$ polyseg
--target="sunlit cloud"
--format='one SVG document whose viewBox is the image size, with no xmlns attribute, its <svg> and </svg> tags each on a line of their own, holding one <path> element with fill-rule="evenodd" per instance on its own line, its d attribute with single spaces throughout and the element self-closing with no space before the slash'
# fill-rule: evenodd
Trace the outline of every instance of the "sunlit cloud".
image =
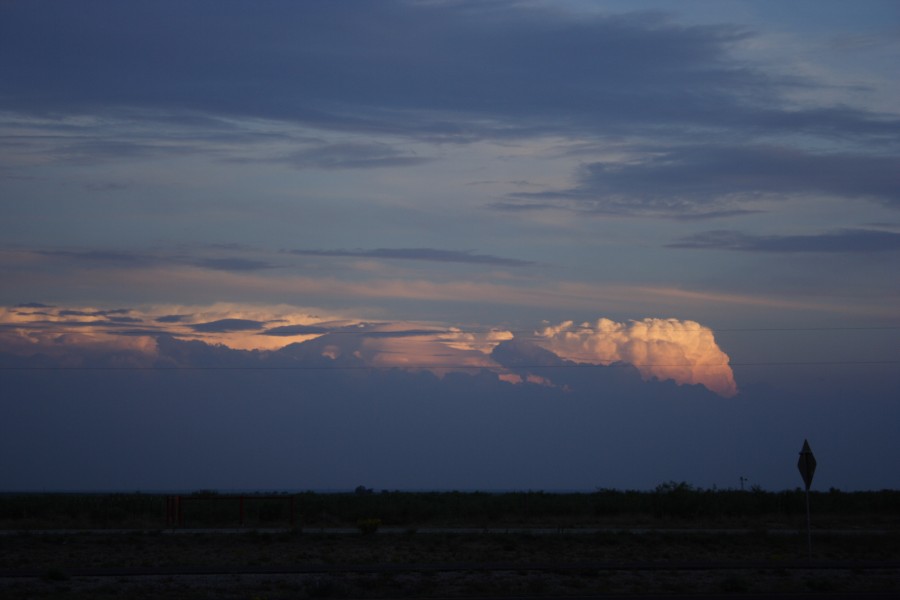
<svg viewBox="0 0 900 600">
<path fill-rule="evenodd" d="M 475 349 L 464 349 L 446 344 L 439 337 L 431 336 L 373 338 L 366 338 L 362 341 L 358 355 L 367 365 L 380 368 L 407 368 L 415 370 L 428 370 L 442 376 L 451 371 L 469 370 L 475 368 L 499 368 L 498 364 L 487 354 Z"/>
<path fill-rule="evenodd" d="M 122 335 L 132 330 L 133 322 L 119 322 L 107 320 L 104 313 L 109 312 L 89 309 L 75 310 L 57 310 L 32 303 L 30 305 L 11 308 L 0 307 L 0 352 L 23 357 L 39 355 L 55 360 L 62 367 L 76 367 L 103 355 L 110 366 L 139 367 L 150 366 L 157 356 L 156 339 L 147 335 Z"/>
<path fill-rule="evenodd" d="M 185 340 L 194 340 L 235 349 L 252 350 L 275 350 L 291 343 L 313 339 L 321 334 L 302 329 L 279 336 L 261 335 L 270 324 L 276 327 L 298 327 L 324 323 L 334 327 L 350 322 L 334 314 L 329 315 L 281 305 L 261 306 L 219 303 L 207 306 L 163 305 L 125 309 L 106 310 L 89 307 L 67 308 L 0 308 L 0 336 L 3 350 L 17 354 L 26 355 L 42 352 L 54 356 L 65 350 L 79 347 L 118 348 L 154 354 L 157 336 L 170 336 Z"/>
<path fill-rule="evenodd" d="M 737 388 L 729 362 L 729 358 L 716 344 L 712 330 L 695 322 L 672 319 L 647 318 L 643 320 L 620 323 L 601 318 L 595 323 L 576 325 L 570 321 L 547 327 L 538 332 L 538 344 L 564 358 L 575 362 L 607 365 L 618 362 L 634 365 L 646 379 L 672 380 L 680 384 L 701 384 L 725 398 L 737 394 Z"/>
<path fill-rule="evenodd" d="M 184 341 L 199 341 L 214 347 L 269 352 L 321 338 L 316 346 L 307 346 L 299 356 L 325 358 L 340 366 L 426 370 L 441 376 L 453 371 L 492 370 L 508 383 L 552 384 L 546 375 L 528 373 L 538 364 L 527 364 L 513 370 L 502 365 L 492 354 L 500 344 L 517 339 L 517 333 L 501 328 L 467 330 L 430 323 L 367 320 L 346 315 L 324 315 L 286 305 L 264 306 L 220 303 L 208 306 L 163 305 L 139 308 L 100 309 L 89 307 L 52 308 L 38 305 L 0 309 L 0 351 L 28 358 L 42 354 L 75 366 L 102 355 L 106 365 L 149 366 L 158 358 L 160 338 L 172 338 Z M 727 355 L 717 346 L 712 330 L 693 321 L 649 318 L 622 324 L 606 319 L 575 325 L 571 320 L 537 331 L 534 343 L 564 360 L 601 365 L 624 363 L 635 366 L 646 379 L 672 380 L 680 384 L 700 384 L 726 398 L 738 393 Z"/>
<path fill-rule="evenodd" d="M 514 335 L 513 332 L 499 329 L 492 329 L 487 331 L 465 332 L 457 328 L 452 328 L 447 332 L 439 335 L 440 340 L 449 347 L 461 350 L 477 350 L 488 355 L 501 342 L 513 339 Z"/>
</svg>

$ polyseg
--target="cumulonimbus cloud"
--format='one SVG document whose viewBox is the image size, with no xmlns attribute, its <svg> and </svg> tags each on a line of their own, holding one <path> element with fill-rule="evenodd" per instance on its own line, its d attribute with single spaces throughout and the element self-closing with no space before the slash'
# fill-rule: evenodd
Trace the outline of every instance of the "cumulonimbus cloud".
<svg viewBox="0 0 900 600">
<path fill-rule="evenodd" d="M 562 358 L 579 363 L 608 365 L 617 362 L 624 362 L 635 366 L 645 379 L 672 380 L 679 384 L 700 384 L 724 397 L 734 396 L 738 391 L 729 362 L 729 357 L 717 345 L 712 330 L 693 321 L 650 318 L 622 323 L 603 318 L 594 323 L 576 325 L 570 321 L 547 327 L 538 333 L 537 343 Z"/>
<path fill-rule="evenodd" d="M 296 345 L 323 337 L 310 351 L 333 360 L 349 356 L 363 366 L 432 371 L 440 376 L 453 371 L 494 370 L 504 381 L 549 384 L 549 379 L 532 374 L 511 372 L 491 355 L 496 347 L 517 337 L 514 332 L 497 328 L 475 331 L 410 322 L 373 322 L 334 315 L 325 316 L 289 306 L 251 306 L 224 304 L 209 306 L 162 306 L 108 310 L 89 308 L 0 307 L 0 351 L 23 357 L 45 354 L 73 367 L 101 358 L 104 364 L 150 366 L 159 356 L 158 337 L 197 341 L 232 350 L 254 350 L 273 353 L 289 345 Z M 636 367 L 645 379 L 672 380 L 679 384 L 700 384 L 726 398 L 738 393 L 727 355 L 717 345 L 712 330 L 693 321 L 649 318 L 621 324 L 608 319 L 576 325 L 571 320 L 537 331 L 535 344 L 565 360 L 587 364 L 608 365 L 619 361 Z"/>
</svg>

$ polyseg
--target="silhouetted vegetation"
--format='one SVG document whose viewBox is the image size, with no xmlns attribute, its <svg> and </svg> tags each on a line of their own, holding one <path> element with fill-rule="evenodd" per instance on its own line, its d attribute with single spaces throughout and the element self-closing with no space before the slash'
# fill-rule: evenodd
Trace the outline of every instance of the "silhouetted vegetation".
<svg viewBox="0 0 900 600">
<path fill-rule="evenodd" d="M 268 496 L 245 495 L 240 513 L 237 497 L 207 491 L 181 496 L 182 525 L 189 527 L 289 527 L 293 499 L 297 528 L 358 527 L 359 522 L 376 519 L 385 527 L 561 527 L 796 527 L 805 522 L 805 493 L 800 489 L 779 492 L 700 489 L 685 483 L 667 482 L 650 491 L 628 491 L 603 489 L 590 493 L 511 492 L 507 493 L 464 492 L 400 492 L 396 491 L 332 493 L 309 492 Z M 68 528 L 132 528 L 159 529 L 172 525 L 167 522 L 167 496 L 154 494 L 10 494 L 0 494 L 0 529 Z M 900 523 L 900 490 L 845 492 L 834 490 L 810 493 L 814 527 L 840 526 L 844 523 L 864 521 L 868 526 L 895 529 Z"/>
</svg>

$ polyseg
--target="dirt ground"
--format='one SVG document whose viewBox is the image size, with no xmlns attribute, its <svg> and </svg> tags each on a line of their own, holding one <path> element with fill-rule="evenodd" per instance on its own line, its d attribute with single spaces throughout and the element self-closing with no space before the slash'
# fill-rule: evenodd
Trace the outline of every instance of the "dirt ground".
<svg viewBox="0 0 900 600">
<path fill-rule="evenodd" d="M 702 594 L 879 592 L 900 591 L 900 538 L 897 534 L 815 535 L 813 568 L 804 568 L 807 550 L 805 535 L 661 532 L 572 534 L 420 533 L 411 530 L 404 533 L 350 534 L 286 533 L 172 533 L 160 532 L 51 534 L 9 534 L 0 537 L 0 598 L 225 598 L 260 599 L 315 598 L 446 598 L 521 596 L 587 596 L 599 594 Z M 104 571 L 105 575 L 89 574 L 88 569 Z M 880 568 L 870 568 L 874 561 L 882 561 Z M 842 568 L 819 568 L 828 563 Z M 203 568 L 216 572 L 197 575 Z"/>
</svg>

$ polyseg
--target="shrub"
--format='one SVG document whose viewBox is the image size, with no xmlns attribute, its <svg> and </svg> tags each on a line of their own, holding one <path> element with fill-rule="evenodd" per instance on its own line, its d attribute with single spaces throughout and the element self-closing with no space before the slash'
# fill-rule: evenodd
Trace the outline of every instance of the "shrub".
<svg viewBox="0 0 900 600">
<path fill-rule="evenodd" d="M 369 518 L 367 519 L 361 519 L 357 521 L 357 526 L 360 531 L 363 535 L 369 535 L 373 534 L 377 531 L 381 524 L 381 519 Z"/>
</svg>

